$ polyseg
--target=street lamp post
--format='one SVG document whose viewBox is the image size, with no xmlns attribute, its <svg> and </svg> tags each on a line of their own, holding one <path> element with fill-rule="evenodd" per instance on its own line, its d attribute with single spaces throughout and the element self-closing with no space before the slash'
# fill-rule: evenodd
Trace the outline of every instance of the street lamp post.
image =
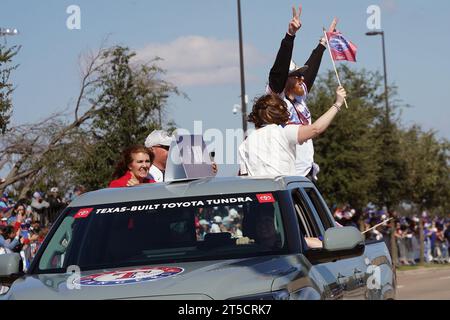
<svg viewBox="0 0 450 320">
<path fill-rule="evenodd" d="M 240 68 L 241 90 L 241 99 L 242 121 L 242 125 L 244 133 L 244 136 L 246 136 L 247 130 L 247 112 L 246 103 L 245 85 L 244 68 L 243 45 L 242 34 L 241 11 L 241 9 L 240 0 L 237 0 L 238 14 L 238 18 L 239 40 L 239 44 L 240 64 Z"/>
<path fill-rule="evenodd" d="M 0 36 L 4 36 L 9 35 L 11 36 L 16 35 L 19 33 L 17 29 L 15 28 L 0 28 Z"/>
<path fill-rule="evenodd" d="M 157 100 L 158 106 L 157 104 L 158 111 L 158 115 L 159 129 L 162 129 L 162 118 L 161 111 L 162 103 L 165 103 L 167 99 L 169 96 L 167 94 L 163 94 L 159 96 Z"/>
<path fill-rule="evenodd" d="M 374 31 L 370 32 L 367 32 L 366 35 L 368 36 L 372 36 L 381 35 L 382 39 L 383 62 L 384 68 L 384 73 L 385 99 L 385 105 L 386 111 L 385 109 L 386 114 L 385 118 L 386 124 L 387 125 L 390 123 L 389 114 L 388 89 L 387 78 L 386 53 L 385 50 L 385 42 L 384 31 Z"/>
</svg>

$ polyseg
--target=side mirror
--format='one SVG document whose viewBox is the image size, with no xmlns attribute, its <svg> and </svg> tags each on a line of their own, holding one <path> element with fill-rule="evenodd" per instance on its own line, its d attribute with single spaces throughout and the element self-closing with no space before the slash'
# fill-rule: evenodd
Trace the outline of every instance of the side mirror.
<svg viewBox="0 0 450 320">
<path fill-rule="evenodd" d="M 328 251 L 338 251 L 351 250 L 355 248 L 360 245 L 364 245 L 364 238 L 360 231 L 354 227 L 340 227 L 336 228 L 331 228 L 326 230 L 323 243 L 323 247 Z"/>
<path fill-rule="evenodd" d="M 347 259 L 360 256 L 364 253 L 365 247 L 363 235 L 359 231 L 359 230 L 353 227 L 341 227 L 339 228 L 331 228 L 326 230 L 323 242 L 323 249 L 311 249 L 306 251 L 305 254 L 313 266 L 314 265 L 324 263 L 333 262 L 344 259 Z"/>
<path fill-rule="evenodd" d="M 20 272 L 20 264 L 21 260 L 20 255 L 16 253 L 11 253 L 13 254 L 1 254 L 0 257 L 0 276 L 7 277 Z"/>
</svg>

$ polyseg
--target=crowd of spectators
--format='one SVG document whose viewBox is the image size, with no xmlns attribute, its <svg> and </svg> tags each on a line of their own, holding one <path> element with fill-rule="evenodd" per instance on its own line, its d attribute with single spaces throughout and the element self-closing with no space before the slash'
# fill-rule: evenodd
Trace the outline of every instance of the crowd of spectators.
<svg viewBox="0 0 450 320">
<path fill-rule="evenodd" d="M 425 263 L 450 263 L 450 216 L 431 216 L 425 212 L 419 217 L 418 215 L 406 216 L 399 216 L 396 212 L 388 213 L 384 210 L 377 210 L 372 207 L 368 207 L 362 212 L 358 212 L 349 206 L 334 209 L 334 217 L 336 221 L 345 226 L 353 226 L 363 231 L 366 231 L 366 239 L 371 240 L 381 240 L 385 241 L 388 248 L 392 249 L 391 241 L 392 223 L 395 227 L 394 239 L 397 252 L 397 265 L 416 265 L 420 260 L 420 246 L 421 232 L 420 223 L 423 222 L 424 258 Z M 389 219 L 391 219 L 386 224 L 378 225 Z"/>
<path fill-rule="evenodd" d="M 52 187 L 46 192 L 35 191 L 30 197 L 16 201 L 5 191 L 0 198 L 0 254 L 15 252 L 20 253 L 23 263 L 23 269 L 27 270 L 38 249 L 44 240 L 50 228 L 57 218 L 59 214 L 73 198 L 85 191 L 83 187 L 79 186 L 66 198 L 60 195 L 58 187 Z"/>
</svg>

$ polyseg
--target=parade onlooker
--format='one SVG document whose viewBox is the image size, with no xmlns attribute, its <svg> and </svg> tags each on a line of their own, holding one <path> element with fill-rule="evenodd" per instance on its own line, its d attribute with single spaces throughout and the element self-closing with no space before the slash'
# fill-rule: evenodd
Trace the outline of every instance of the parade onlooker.
<svg viewBox="0 0 450 320">
<path fill-rule="evenodd" d="M 447 223 L 445 232 L 444 233 L 444 237 L 445 237 L 447 241 L 448 249 L 449 263 L 450 261 L 450 222 L 448 223 Z"/>
<path fill-rule="evenodd" d="M 144 146 L 137 145 L 128 148 L 123 152 L 120 160 L 115 169 L 113 177 L 117 179 L 110 182 L 109 187 L 113 188 L 122 187 L 130 187 L 145 183 L 154 183 L 155 181 L 148 178 L 149 170 L 152 164 L 154 157 L 152 152 Z"/>
<path fill-rule="evenodd" d="M 435 246 L 434 251 L 435 249 L 435 258 L 436 262 L 441 263 L 449 262 L 448 261 L 448 250 L 447 241 L 444 235 L 444 228 L 442 224 L 438 224 L 436 227 L 436 231 Z"/>
<path fill-rule="evenodd" d="M 77 197 L 85 193 L 86 192 L 86 188 L 82 185 L 79 185 L 74 188 L 74 195 L 72 196 Z"/>
<path fill-rule="evenodd" d="M 59 214 L 66 206 L 66 205 L 62 199 L 59 195 L 59 189 L 56 187 L 52 187 L 47 195 L 47 199 L 45 200 L 49 203 L 48 214 L 48 218 L 50 223 L 54 223 L 56 220 Z"/>
<path fill-rule="evenodd" d="M 10 207 L 9 202 L 8 195 L 5 191 L 5 193 L 3 193 L 1 198 L 0 199 L 0 218 L 7 218 L 9 212 L 11 208 Z"/>
<path fill-rule="evenodd" d="M 7 224 L 10 225 L 14 225 L 18 219 L 18 217 L 21 222 L 24 216 L 25 217 L 26 212 L 25 207 L 23 204 L 19 203 L 17 203 L 14 207 L 9 218 L 8 217 Z"/>
<path fill-rule="evenodd" d="M 47 211 L 49 207 L 50 206 L 48 202 L 44 200 L 40 192 L 36 191 L 33 195 L 33 200 L 32 198 L 31 206 L 34 212 L 33 217 L 34 215 L 34 220 L 39 221 L 43 224 L 46 225 L 48 224 L 48 211 Z"/>
<path fill-rule="evenodd" d="M 0 253 L 9 253 L 13 251 L 20 243 L 20 227 L 18 230 L 14 230 L 14 227 L 9 225 L 10 226 L 0 226 Z"/>
</svg>

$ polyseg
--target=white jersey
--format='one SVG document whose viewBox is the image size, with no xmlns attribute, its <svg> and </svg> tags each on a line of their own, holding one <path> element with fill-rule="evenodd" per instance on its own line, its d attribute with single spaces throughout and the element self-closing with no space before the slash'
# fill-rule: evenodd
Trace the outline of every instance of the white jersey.
<svg viewBox="0 0 450 320">
<path fill-rule="evenodd" d="M 150 167 L 149 174 L 148 178 L 155 180 L 157 182 L 164 182 L 164 173 L 158 168 L 154 165 L 153 165 Z"/>
<path fill-rule="evenodd" d="M 239 146 L 239 153 L 240 171 L 242 175 L 257 176 L 295 175 L 295 162 L 296 146 L 298 143 L 298 125 L 289 125 L 284 127 L 272 124 L 256 130 L 250 134 L 244 142 Z"/>
<path fill-rule="evenodd" d="M 312 125 L 312 119 L 311 114 L 307 106 L 306 101 L 308 92 L 305 83 L 302 84 L 305 94 L 302 96 L 297 96 L 293 102 L 286 98 L 284 92 L 278 95 L 287 103 L 289 113 L 290 112 L 289 124 L 302 125 Z M 295 169 L 295 175 L 302 176 L 307 176 L 313 166 L 314 160 L 314 148 L 312 139 L 309 139 L 302 144 L 296 146 Z M 265 92 L 269 94 L 273 92 L 268 85 Z"/>
</svg>

